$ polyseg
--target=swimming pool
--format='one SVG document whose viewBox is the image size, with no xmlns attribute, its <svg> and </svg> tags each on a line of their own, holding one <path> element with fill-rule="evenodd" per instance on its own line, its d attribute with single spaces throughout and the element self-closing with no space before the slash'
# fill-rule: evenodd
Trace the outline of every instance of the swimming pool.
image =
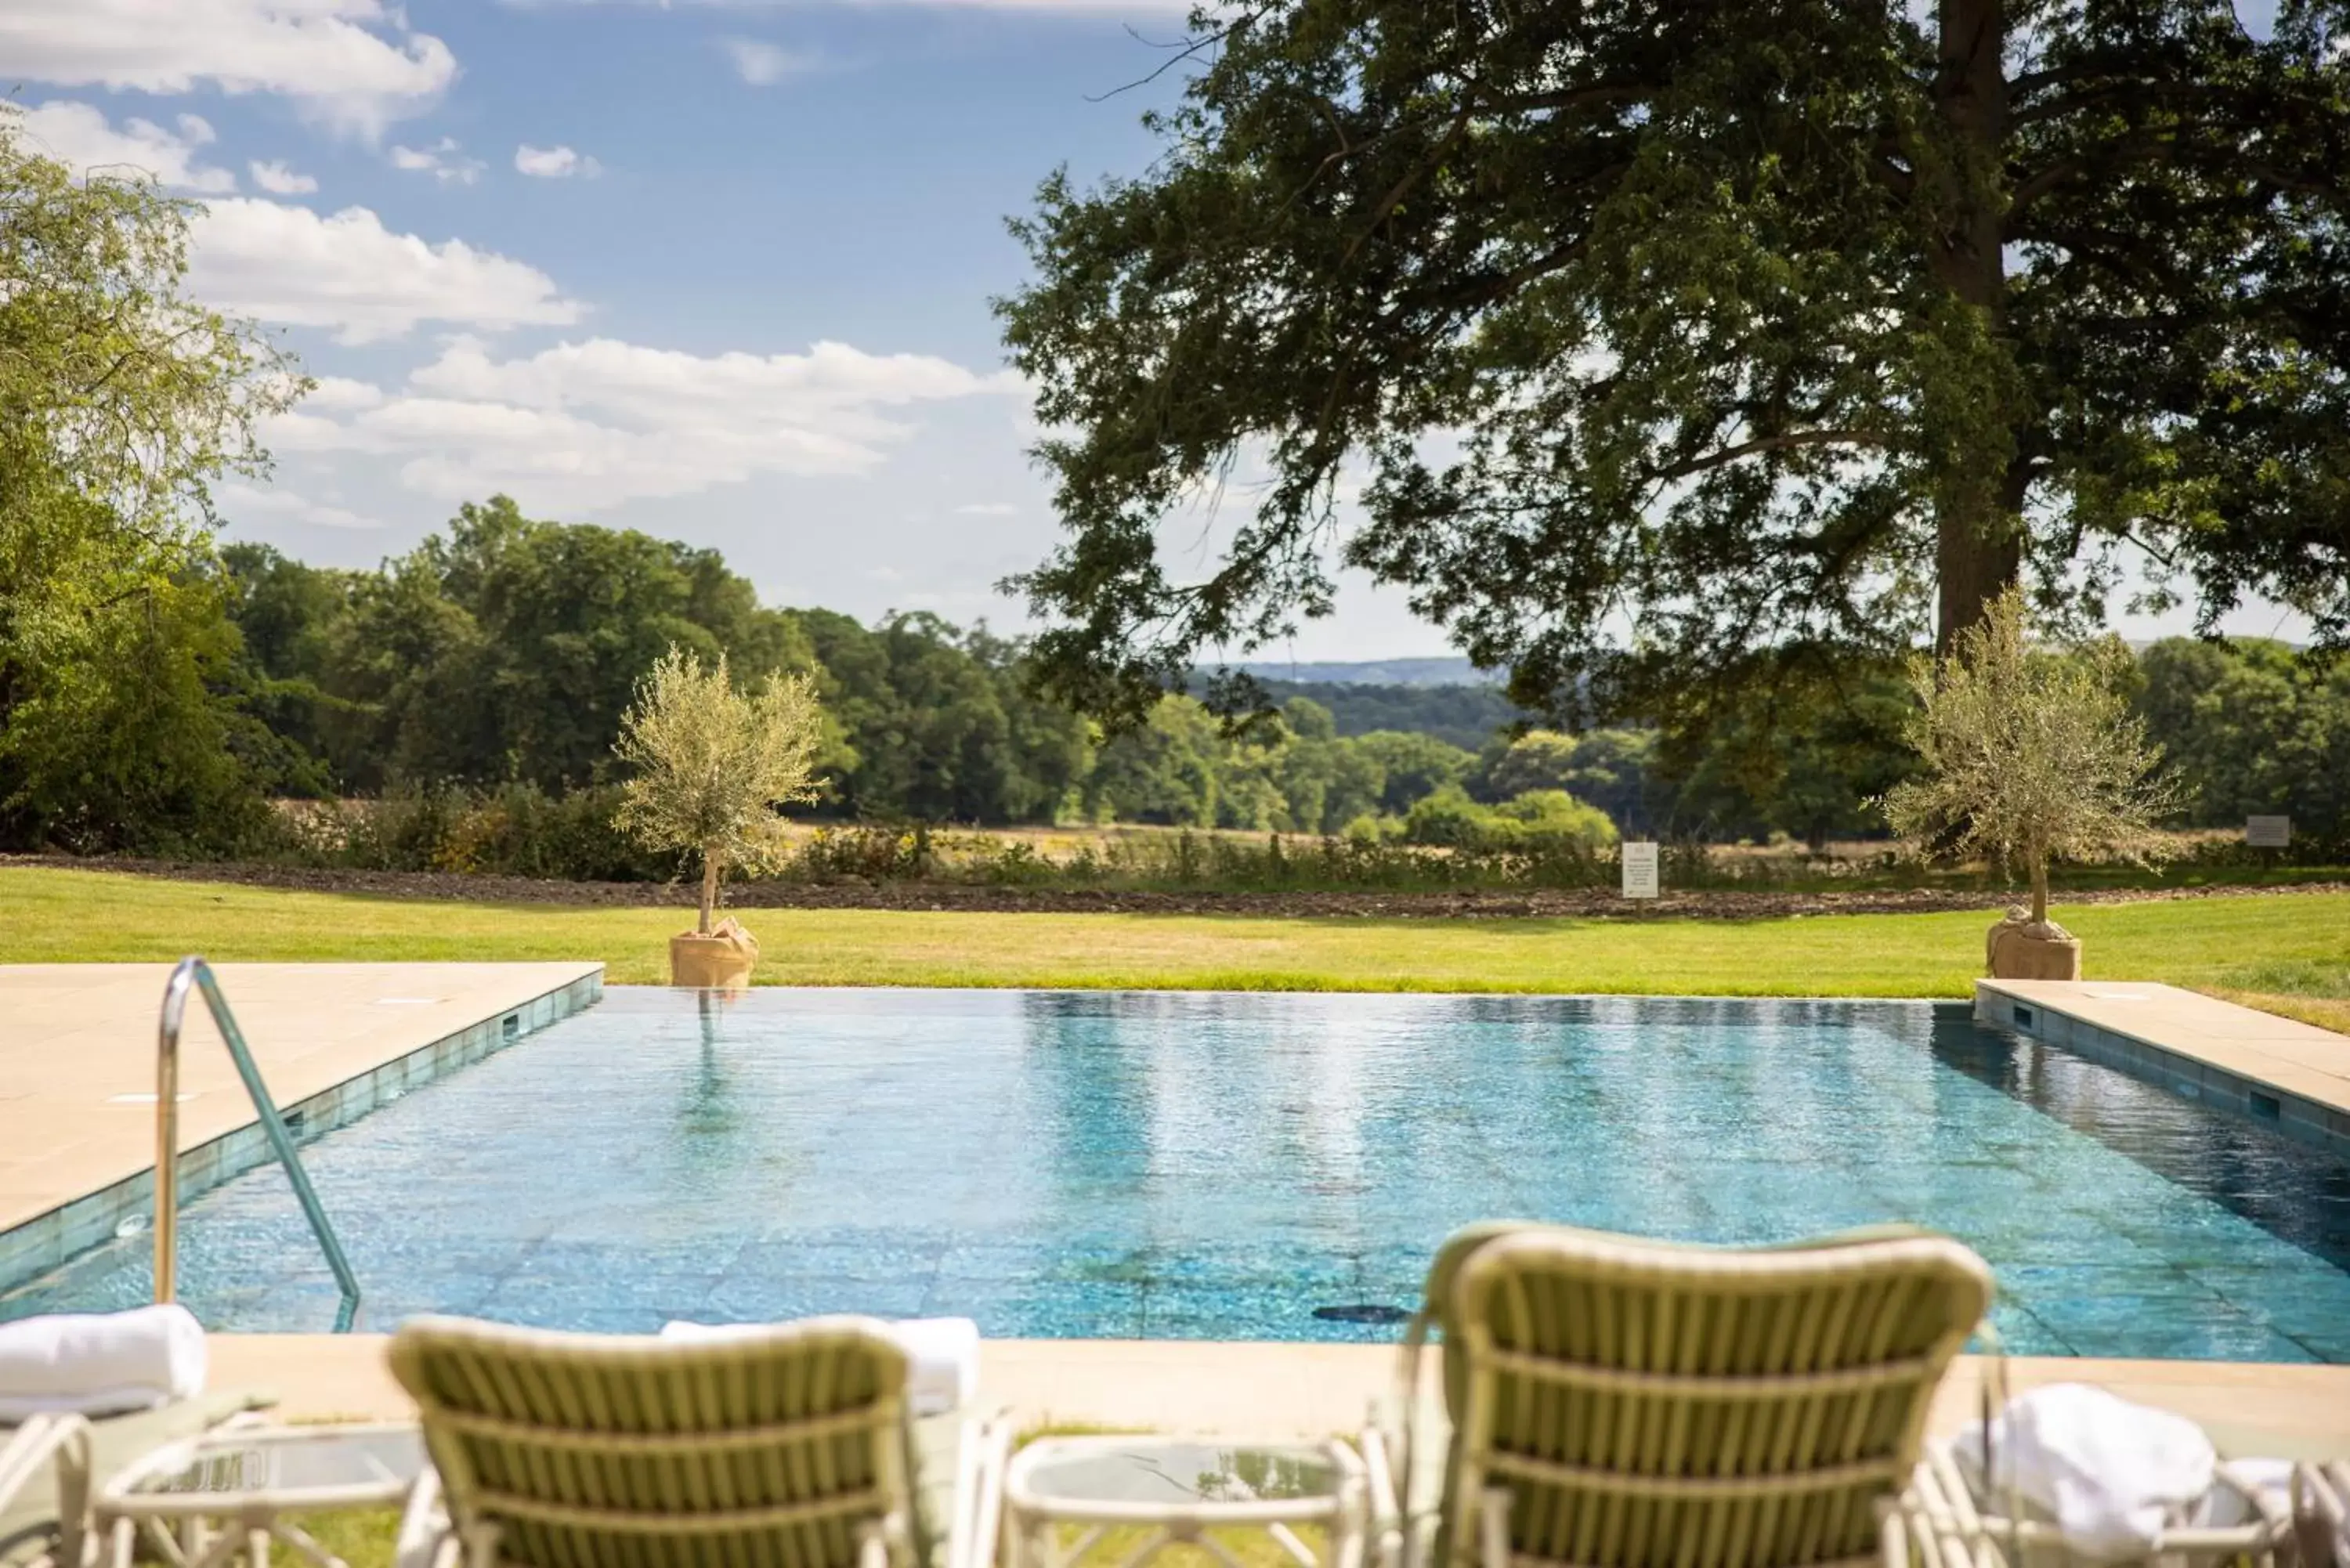
<svg viewBox="0 0 2350 1568">
<path fill-rule="evenodd" d="M 648 1331 L 671 1317 L 748 1321 L 835 1310 L 974 1315 L 989 1335 L 1257 1339 L 1390 1339 L 1439 1239 L 1472 1218 L 1524 1215 L 1668 1237 L 1753 1242 L 1900 1218 L 1948 1229 L 1989 1258 L 2003 1286 L 1995 1323 L 2012 1352 L 2350 1362 L 2350 1169 L 2329 1155 L 1931 1003 L 1410 996 L 760 990 L 730 1005 L 665 990 L 610 989 L 600 1005 L 312 1143 L 305 1158 L 367 1291 L 363 1328 L 430 1309 L 588 1330 Z M 213 1327 L 323 1330 L 336 1293 L 279 1171 L 265 1167 L 190 1203 L 182 1229 L 182 1295 Z M 145 1300 L 148 1237 L 132 1234 L 0 1301 L 5 1314 Z"/>
</svg>

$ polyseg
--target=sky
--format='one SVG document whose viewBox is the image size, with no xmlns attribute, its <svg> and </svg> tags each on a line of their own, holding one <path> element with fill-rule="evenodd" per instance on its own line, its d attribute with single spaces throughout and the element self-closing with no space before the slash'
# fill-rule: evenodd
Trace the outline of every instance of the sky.
<svg viewBox="0 0 2350 1568">
<path fill-rule="evenodd" d="M 1132 86 L 1164 61 L 1189 0 L 8 0 L 0 8 L 0 81 L 36 144 L 78 166 L 135 165 L 205 205 L 192 232 L 190 291 L 279 332 L 319 387 L 265 432 L 278 466 L 268 483 L 221 488 L 227 538 L 259 540 L 314 564 L 363 566 L 411 547 L 466 501 L 508 493 L 528 514 L 629 527 L 721 549 L 769 603 L 835 607 L 867 618 L 917 608 L 1019 630 L 1024 613 L 995 584 L 1041 559 L 1058 537 L 1046 482 L 1025 454 L 1037 433 L 988 303 L 1021 284 L 1026 262 L 1003 224 L 1061 163 L 1082 183 L 1143 170 L 1154 148 L 1138 118 L 1173 85 Z M 1346 580 L 1336 616 L 1259 657 L 1339 659 L 1441 655 L 1447 645 L 1390 590 Z M 2230 629 L 2272 633 L 2277 612 L 2253 607 Z M 2185 628 L 2177 616 L 2124 627 L 2134 636 Z"/>
</svg>

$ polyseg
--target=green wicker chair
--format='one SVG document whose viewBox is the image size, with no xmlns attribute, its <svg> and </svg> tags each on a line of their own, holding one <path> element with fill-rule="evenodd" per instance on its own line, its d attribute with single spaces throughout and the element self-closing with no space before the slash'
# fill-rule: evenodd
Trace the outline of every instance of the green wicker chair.
<svg viewBox="0 0 2350 1568">
<path fill-rule="evenodd" d="M 906 1401 L 907 1358 L 878 1319 L 817 1317 L 742 1336 L 680 1341 L 556 1333 L 432 1316 L 411 1320 L 395 1334 L 389 1355 L 395 1377 L 414 1398 L 434 1470 L 411 1504 L 400 1552 L 402 1564 L 568 1568 L 963 1568 L 996 1493 L 1005 1435 L 995 1424 L 962 1422 L 945 1518 L 927 1517 L 917 1490 L 927 1461 Z"/>
<path fill-rule="evenodd" d="M 1396 1467 L 1387 1458 L 1394 1441 L 1376 1426 L 1367 1435 L 1387 1557 L 1416 1568 L 1851 1568 L 1881 1562 L 1879 1512 L 1917 1465 L 1931 1392 L 1991 1303 L 1991 1278 L 1982 1261 L 1953 1240 L 1909 1228 L 1876 1228 L 1794 1246 L 1738 1250 L 1675 1244 L 1552 1226 L 1490 1225 L 1461 1232 L 1439 1251 L 1406 1351 L 1406 1424 Z M 1451 1432 L 1433 1478 L 1414 1443 L 1418 1351 L 1431 1328 L 1442 1336 L 1444 1407 Z"/>
</svg>

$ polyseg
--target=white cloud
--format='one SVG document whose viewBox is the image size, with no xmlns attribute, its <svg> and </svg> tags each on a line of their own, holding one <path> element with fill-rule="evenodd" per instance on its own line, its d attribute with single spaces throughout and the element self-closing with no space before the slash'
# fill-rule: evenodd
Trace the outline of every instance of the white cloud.
<svg viewBox="0 0 2350 1568">
<path fill-rule="evenodd" d="M 196 151 L 216 140 L 210 124 L 194 114 L 179 115 L 172 130 L 142 119 L 129 119 L 116 129 L 99 108 L 81 102 L 57 100 L 23 111 L 20 123 L 24 131 L 40 151 L 78 170 L 140 171 L 168 187 L 203 193 L 233 192 L 237 184 L 229 170 L 198 165 Z"/>
<path fill-rule="evenodd" d="M 411 31 L 399 5 L 380 0 L 8 0 L 0 6 L 0 54 L 9 79 L 169 94 L 211 86 L 231 94 L 272 93 L 294 99 L 313 118 L 373 136 L 390 120 L 424 109 L 456 78 L 456 61 L 439 38 Z"/>
<path fill-rule="evenodd" d="M 318 183 L 315 177 L 293 171 L 284 161 L 252 161 L 248 166 L 255 183 L 266 192 L 281 195 L 308 194 L 317 191 Z"/>
<path fill-rule="evenodd" d="M 380 406 L 386 399 L 382 390 L 371 383 L 348 378 L 327 376 L 315 378 L 313 388 L 301 400 L 301 408 L 308 411 L 355 411 Z"/>
<path fill-rule="evenodd" d="M 837 7 L 920 7 L 937 10 L 992 10 L 1078 16 L 1128 14 L 1151 14 L 1186 16 L 1196 0 L 829 0 Z M 699 5 L 710 8 L 745 9 L 747 0 L 551 0 L 580 5 L 631 4 L 667 10 L 678 4 Z M 807 0 L 817 5 L 826 0 Z"/>
<path fill-rule="evenodd" d="M 595 158 L 583 156 L 566 144 L 541 150 L 525 143 L 518 146 L 514 160 L 515 169 L 525 175 L 546 178 L 594 177 L 601 173 L 601 166 Z"/>
<path fill-rule="evenodd" d="M 767 86 L 817 68 L 817 57 L 764 41 L 740 37 L 728 37 L 721 41 L 743 81 L 756 86 Z"/>
<path fill-rule="evenodd" d="M 244 519 L 256 517 L 282 519 L 313 526 L 342 530 L 373 530 L 385 525 L 380 521 L 336 505 L 320 503 L 286 490 L 233 483 L 213 487 L 214 508 L 231 526 Z"/>
<path fill-rule="evenodd" d="M 819 343 L 805 354 L 698 356 L 600 338 L 563 344 L 527 357 L 500 359 L 478 338 L 457 338 L 396 392 L 369 406 L 345 386 L 335 392 L 348 417 L 317 400 L 271 422 L 267 441 L 285 452 L 354 452 L 392 457 L 406 487 L 445 502 L 506 491 L 528 507 L 566 514 L 589 513 L 638 498 L 681 496 L 766 474 L 802 476 L 855 474 L 870 471 L 910 431 L 888 412 L 920 403 L 1012 392 L 1014 383 L 926 355 L 876 356 L 837 343 Z"/>
<path fill-rule="evenodd" d="M 354 206 L 326 217 L 304 207 L 248 198 L 213 202 L 192 226 L 190 291 L 212 304 L 268 321 L 332 329 L 342 343 L 358 344 L 396 337 L 428 320 L 486 328 L 577 323 L 584 307 L 561 295 L 551 278 L 532 265 L 451 239 L 435 245 L 414 234 L 388 231 L 373 212 Z"/>
<path fill-rule="evenodd" d="M 1004 503 L 985 503 L 959 505 L 952 509 L 955 515 L 981 517 L 1003 517 L 1015 515 L 1019 510 L 1014 504 Z"/>
<path fill-rule="evenodd" d="M 421 149 L 394 144 L 388 156 L 394 167 L 411 172 L 429 172 L 441 183 L 473 184 L 486 166 L 482 161 L 465 156 L 454 138 L 444 137 L 432 146 Z"/>
</svg>

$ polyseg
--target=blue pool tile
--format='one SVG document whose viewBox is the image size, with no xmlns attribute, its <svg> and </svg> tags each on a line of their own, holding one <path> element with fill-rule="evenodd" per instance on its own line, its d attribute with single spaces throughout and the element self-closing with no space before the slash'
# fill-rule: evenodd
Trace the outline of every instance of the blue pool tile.
<svg viewBox="0 0 2350 1568">
<path fill-rule="evenodd" d="M 885 1281 L 761 1274 L 730 1276 L 715 1283 L 697 1311 L 714 1322 L 775 1322 L 824 1314 L 858 1314 L 894 1319 L 921 1315 L 932 1283 L 928 1278 Z"/>
<path fill-rule="evenodd" d="M 2240 1361 L 2305 1362 L 2316 1359 L 2308 1347 L 2216 1296 L 2194 1296 L 2166 1291 L 2159 1293 L 2102 1293 L 2035 1300 L 2033 1314 L 2075 1344 L 2096 1344 L 2125 1334 L 2146 1356 Z"/>
<path fill-rule="evenodd" d="M 1140 1338 L 1145 1336 L 1139 1286 L 1103 1282 L 1013 1282 L 941 1276 L 932 1282 L 919 1309 L 921 1315 L 972 1317 L 983 1334 L 991 1337 L 1094 1338 Z"/>
<path fill-rule="evenodd" d="M 2010 1297 L 1996 1300 L 1989 1315 L 1992 1334 L 1979 1334 L 1967 1347 L 1977 1354 L 2001 1353 L 2008 1355 L 2067 1356 L 2084 1354 L 2074 1342 L 2026 1307 Z"/>
<path fill-rule="evenodd" d="M 745 1244 L 736 1251 L 726 1272 L 739 1275 L 781 1274 L 868 1282 L 926 1279 L 938 1272 L 947 1245 L 943 1240 L 901 1240 L 881 1235 L 858 1241 L 832 1239 L 820 1241 L 764 1240 Z"/>
<path fill-rule="evenodd" d="M 937 1272 L 945 1275 L 964 1278 L 1014 1280 L 1035 1277 L 1047 1268 L 1057 1249 L 1049 1243 L 972 1240 L 948 1245 L 939 1256 Z"/>
</svg>

